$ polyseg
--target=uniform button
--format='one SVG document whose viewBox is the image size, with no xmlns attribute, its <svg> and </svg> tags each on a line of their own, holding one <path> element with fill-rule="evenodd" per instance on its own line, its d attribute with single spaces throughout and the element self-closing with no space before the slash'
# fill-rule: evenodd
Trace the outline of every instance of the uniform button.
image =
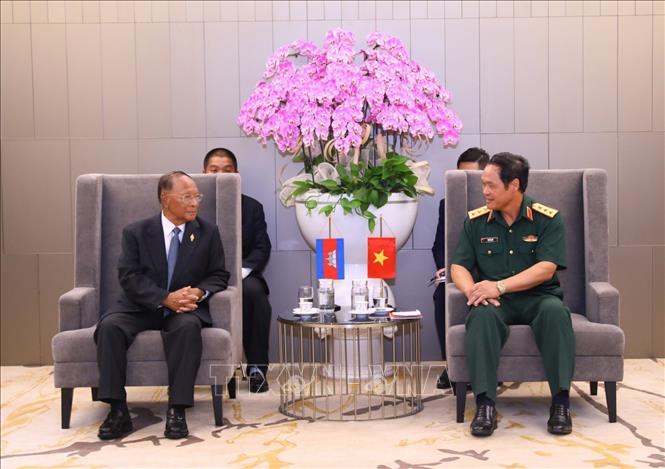
<svg viewBox="0 0 665 469">
<path fill-rule="evenodd" d="M 513 254 L 513 250 L 510 250 L 509 253 L 511 256 Z"/>
<path fill-rule="evenodd" d="M 509 233 L 512 233 L 512 229 L 509 229 Z"/>
<path fill-rule="evenodd" d="M 488 255 L 491 255 L 492 253 L 491 249 L 490 251 L 489 249 L 487 252 Z"/>
</svg>

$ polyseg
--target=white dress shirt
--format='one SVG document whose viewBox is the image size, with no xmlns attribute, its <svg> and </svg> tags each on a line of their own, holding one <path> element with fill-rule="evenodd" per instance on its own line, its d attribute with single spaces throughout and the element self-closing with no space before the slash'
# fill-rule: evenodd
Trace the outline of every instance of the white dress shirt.
<svg viewBox="0 0 665 469">
<path fill-rule="evenodd" d="M 173 229 L 177 226 L 180 230 L 178 235 L 180 244 L 181 243 L 184 235 L 185 227 L 186 223 L 180 225 L 176 225 L 171 222 L 162 212 L 161 216 L 166 253 L 166 257 L 168 258 L 168 254 L 172 237 Z"/>
</svg>

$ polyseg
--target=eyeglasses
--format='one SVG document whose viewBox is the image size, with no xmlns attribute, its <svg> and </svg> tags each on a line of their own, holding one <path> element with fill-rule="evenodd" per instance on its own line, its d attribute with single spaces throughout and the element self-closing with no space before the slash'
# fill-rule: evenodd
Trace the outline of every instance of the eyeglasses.
<svg viewBox="0 0 665 469">
<path fill-rule="evenodd" d="M 191 194 L 187 194 L 183 195 L 173 195 L 175 196 L 177 200 L 184 204 L 189 204 L 195 201 L 199 204 L 203 199 L 203 194 L 189 195 Z"/>
</svg>

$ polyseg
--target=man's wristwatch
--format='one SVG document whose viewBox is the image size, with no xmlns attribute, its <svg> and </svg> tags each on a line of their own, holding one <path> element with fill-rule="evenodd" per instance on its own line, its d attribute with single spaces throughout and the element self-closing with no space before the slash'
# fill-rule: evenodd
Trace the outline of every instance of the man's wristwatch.
<svg viewBox="0 0 665 469">
<path fill-rule="evenodd" d="M 505 294 L 506 292 L 506 288 L 505 284 L 503 280 L 500 280 L 496 282 L 497 291 L 498 289 L 499 293 L 499 296 L 501 296 Z"/>
</svg>

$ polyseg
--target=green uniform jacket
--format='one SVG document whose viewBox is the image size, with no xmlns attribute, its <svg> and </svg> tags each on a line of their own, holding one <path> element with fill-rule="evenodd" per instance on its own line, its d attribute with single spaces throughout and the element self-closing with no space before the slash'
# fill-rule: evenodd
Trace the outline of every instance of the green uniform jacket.
<svg viewBox="0 0 665 469">
<path fill-rule="evenodd" d="M 557 265 L 557 270 L 566 269 L 565 236 L 564 224 L 561 214 L 557 211 L 536 203 L 529 196 L 525 195 L 517 218 L 509 228 L 500 212 L 490 210 L 485 207 L 471 211 L 465 221 L 458 245 L 451 263 L 463 266 L 472 273 L 476 270 L 479 280 L 499 281 L 519 273 L 542 261 L 548 261 Z M 550 279 L 528 291 L 547 293 L 563 298 L 563 292 L 556 274 Z"/>
</svg>

